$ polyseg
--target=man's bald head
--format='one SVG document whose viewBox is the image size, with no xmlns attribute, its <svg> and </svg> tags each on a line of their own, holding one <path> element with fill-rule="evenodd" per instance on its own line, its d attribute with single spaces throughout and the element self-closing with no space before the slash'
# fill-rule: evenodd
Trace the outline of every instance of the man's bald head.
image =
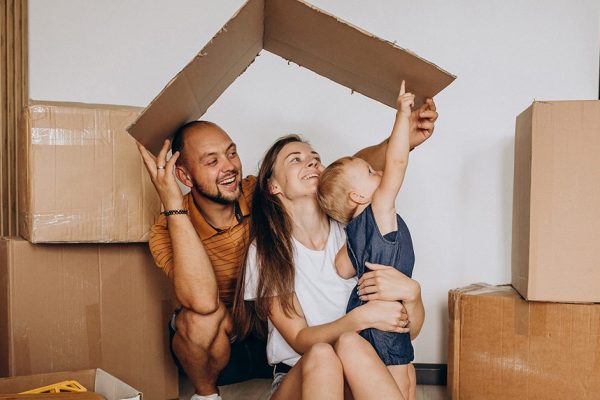
<svg viewBox="0 0 600 400">
<path fill-rule="evenodd" d="M 226 135 L 225 131 L 216 124 L 212 122 L 200 120 L 198 121 L 192 121 L 185 124 L 178 129 L 175 133 L 172 140 L 172 153 L 179 151 L 180 156 L 176 164 L 184 164 L 186 139 L 191 136 L 196 134 L 201 135 L 205 132 L 207 134 L 212 131 L 220 131 Z"/>
</svg>

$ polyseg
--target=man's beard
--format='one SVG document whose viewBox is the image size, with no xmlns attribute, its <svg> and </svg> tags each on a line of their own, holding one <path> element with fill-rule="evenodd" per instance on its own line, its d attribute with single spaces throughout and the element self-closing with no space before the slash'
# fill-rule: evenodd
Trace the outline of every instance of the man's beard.
<svg viewBox="0 0 600 400">
<path fill-rule="evenodd" d="M 211 200 L 219 204 L 226 205 L 233 204 L 239 199 L 239 195 L 232 199 L 225 198 L 221 192 L 217 183 L 216 187 L 217 193 L 211 193 L 204 188 L 203 188 L 201 184 L 194 179 L 193 180 L 193 186 L 196 191 L 201 195 L 206 198 Z M 242 184 L 240 180 L 238 187 L 239 192 L 241 194 Z"/>
</svg>

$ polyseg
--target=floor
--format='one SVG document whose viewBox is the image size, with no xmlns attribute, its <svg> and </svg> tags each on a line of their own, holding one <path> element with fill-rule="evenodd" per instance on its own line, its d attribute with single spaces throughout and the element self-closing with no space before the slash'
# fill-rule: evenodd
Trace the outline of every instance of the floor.
<svg viewBox="0 0 600 400">
<path fill-rule="evenodd" d="M 257 379 L 242 383 L 220 387 L 223 400 L 268 400 L 270 391 L 270 380 Z M 417 385 L 417 400 L 448 400 L 446 386 Z M 193 388 L 185 378 L 180 378 L 180 400 L 188 400 L 193 393 Z"/>
</svg>

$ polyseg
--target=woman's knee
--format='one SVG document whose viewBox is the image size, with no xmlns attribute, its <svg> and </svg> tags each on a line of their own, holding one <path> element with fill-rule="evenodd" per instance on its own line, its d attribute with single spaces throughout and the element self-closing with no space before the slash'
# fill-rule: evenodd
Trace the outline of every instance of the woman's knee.
<svg viewBox="0 0 600 400">
<path fill-rule="evenodd" d="M 303 359 L 303 372 L 311 371 L 318 368 L 325 368 L 329 370 L 336 369 L 341 371 L 341 365 L 340 361 L 331 345 L 326 343 L 317 343 L 310 348 L 309 351 L 304 354 Z"/>
<path fill-rule="evenodd" d="M 336 342 L 335 346 L 335 350 L 337 354 L 356 351 L 359 348 L 365 343 L 364 339 L 356 332 L 346 332 L 341 335 Z"/>
</svg>

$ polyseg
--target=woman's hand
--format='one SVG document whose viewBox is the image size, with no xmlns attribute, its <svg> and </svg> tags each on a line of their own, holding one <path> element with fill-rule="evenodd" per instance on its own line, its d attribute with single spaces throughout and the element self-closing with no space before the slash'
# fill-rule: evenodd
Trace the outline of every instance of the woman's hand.
<svg viewBox="0 0 600 400">
<path fill-rule="evenodd" d="M 399 271 L 392 267 L 368 262 L 364 264 L 372 271 L 363 274 L 358 283 L 359 296 L 362 301 L 380 300 L 393 301 L 404 301 L 413 302 L 420 298 L 421 292 L 420 286 L 418 282 L 408 277 Z"/>
<path fill-rule="evenodd" d="M 360 330 L 371 328 L 375 328 L 384 331 L 390 332 L 405 333 L 410 331 L 408 316 L 405 307 L 401 302 L 395 301 L 383 301 L 373 300 L 352 310 L 351 313 L 355 313 L 355 315 L 359 321 Z"/>
<path fill-rule="evenodd" d="M 154 157 L 141 143 L 137 142 L 138 149 L 141 155 L 152 182 L 156 189 L 163 205 L 166 210 L 179 209 L 183 208 L 183 195 L 181 190 L 175 179 L 175 164 L 181 153 L 175 152 L 169 160 L 165 160 L 170 147 L 170 141 L 166 139 L 159 153 L 158 157 Z"/>
</svg>

